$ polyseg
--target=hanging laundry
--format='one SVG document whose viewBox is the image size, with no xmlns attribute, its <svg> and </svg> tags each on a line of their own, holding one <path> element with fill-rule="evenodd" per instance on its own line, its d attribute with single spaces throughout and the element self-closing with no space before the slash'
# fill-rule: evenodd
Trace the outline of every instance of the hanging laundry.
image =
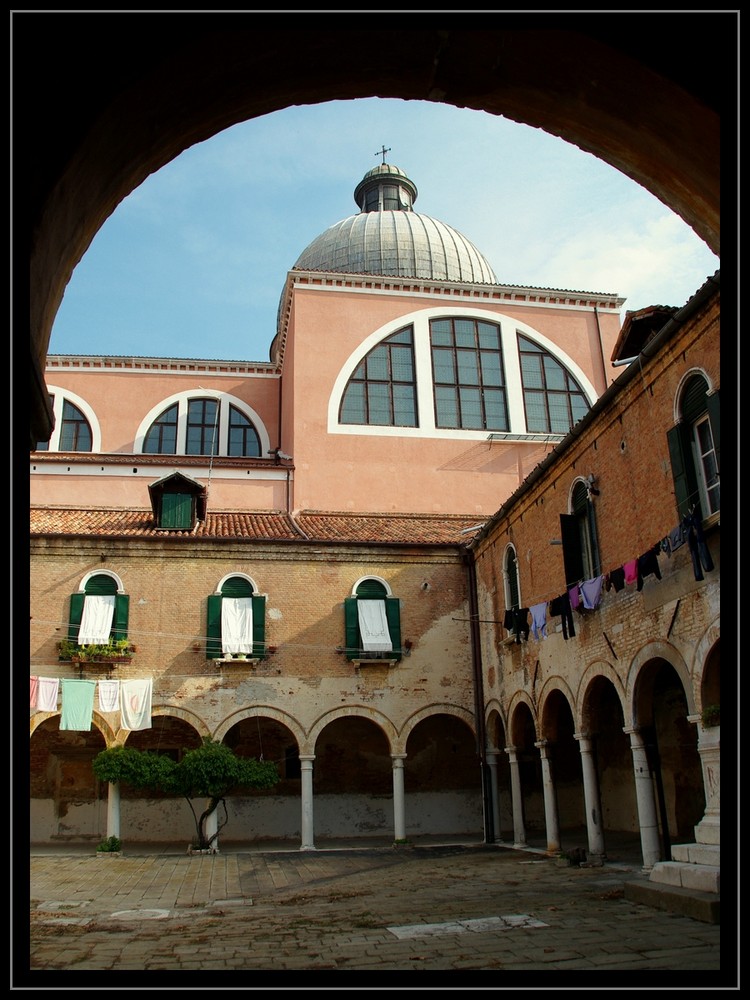
<svg viewBox="0 0 750 1000">
<path fill-rule="evenodd" d="M 504 626 L 507 630 L 515 635 L 515 641 L 517 644 L 521 642 L 521 637 L 528 640 L 530 630 L 528 620 L 529 608 L 518 608 L 514 609 L 506 610 L 504 618 Z"/>
<path fill-rule="evenodd" d="M 638 578 L 638 558 L 635 558 L 624 563 L 623 566 L 625 584 L 630 585 L 637 582 Z"/>
<path fill-rule="evenodd" d="M 582 602 L 580 588 L 579 584 L 576 584 L 568 588 L 569 601 L 572 609 L 576 610 L 580 608 Z"/>
<path fill-rule="evenodd" d="M 551 601 L 549 605 L 549 613 L 551 617 L 561 616 L 563 637 L 565 641 L 570 637 L 575 637 L 574 621 L 571 607 L 569 594 L 566 590 L 565 592 Z"/>
<path fill-rule="evenodd" d="M 57 711 L 58 692 L 60 683 L 59 678 L 38 677 L 37 709 L 44 711 L 48 711 L 53 712 Z"/>
<path fill-rule="evenodd" d="M 151 711 L 153 678 L 121 681 L 121 720 L 123 728 L 133 731 L 145 730 L 151 728 Z"/>
<path fill-rule="evenodd" d="M 37 708 L 38 686 L 39 688 L 38 680 L 39 680 L 37 676 L 32 675 L 30 678 L 30 708 Z"/>
<path fill-rule="evenodd" d="M 672 551 L 669 536 L 667 535 L 661 539 L 660 544 L 661 551 L 668 556 L 671 556 Z"/>
<path fill-rule="evenodd" d="M 542 602 L 529 607 L 532 618 L 532 632 L 536 640 L 547 637 L 546 612 L 547 614 L 547 602 Z"/>
<path fill-rule="evenodd" d="M 112 712 L 120 709 L 120 681 L 116 679 L 107 679 L 98 681 L 98 689 L 99 709 L 103 712 Z"/>
<path fill-rule="evenodd" d="M 668 535 L 670 548 L 670 551 L 673 552 L 683 545 L 686 539 L 686 530 L 681 521 L 676 527 L 672 528 Z"/>
<path fill-rule="evenodd" d="M 683 519 L 683 524 L 693 566 L 695 580 L 704 580 L 703 570 L 710 571 L 714 570 L 714 564 L 703 533 L 700 511 L 696 509 Z"/>
<path fill-rule="evenodd" d="M 94 696 L 96 682 L 92 680 L 62 679 L 62 704 L 59 730 L 89 731 L 92 725 Z"/>
<path fill-rule="evenodd" d="M 82 616 L 77 639 L 78 645 L 95 644 L 107 644 L 110 635 L 115 607 L 115 595 L 85 595 Z"/>
<path fill-rule="evenodd" d="M 637 590 L 641 591 L 643 587 L 643 582 L 644 578 L 652 574 L 656 576 L 658 580 L 662 579 L 657 557 L 661 546 L 657 544 L 638 558 L 638 569 Z"/>
<path fill-rule="evenodd" d="M 584 608 L 591 610 L 596 609 L 600 602 L 604 578 L 603 574 L 596 577 L 585 581 L 580 586 L 581 594 Z"/>
<path fill-rule="evenodd" d="M 625 585 L 625 572 L 622 566 L 615 569 L 611 570 L 607 576 L 606 589 L 608 592 L 612 587 L 617 592 L 621 591 Z"/>
</svg>

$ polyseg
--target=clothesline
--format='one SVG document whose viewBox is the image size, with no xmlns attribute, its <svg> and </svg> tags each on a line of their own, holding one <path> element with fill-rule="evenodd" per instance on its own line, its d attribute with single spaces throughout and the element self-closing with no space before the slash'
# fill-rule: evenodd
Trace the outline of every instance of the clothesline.
<svg viewBox="0 0 750 1000">
<path fill-rule="evenodd" d="M 99 711 L 106 712 L 120 711 L 122 729 L 137 731 L 152 728 L 151 716 L 153 685 L 153 678 L 145 678 L 125 680 L 95 680 L 45 677 L 30 675 L 30 707 L 42 711 L 56 712 L 58 707 L 58 694 L 61 694 L 61 707 L 60 730 L 89 731 L 92 727 L 95 690 L 98 684 L 99 700 Z"/>
<path fill-rule="evenodd" d="M 537 608 L 537 620 L 541 619 L 540 608 L 587 584 L 591 585 L 600 580 L 609 592 L 611 582 L 618 593 L 625 586 L 636 584 L 641 591 L 643 577 L 653 574 L 662 579 L 658 563 L 658 554 L 670 555 L 684 544 L 689 544 L 696 580 L 703 579 L 702 570 L 710 571 L 715 567 L 703 537 L 700 519 L 696 514 L 695 504 L 686 516 L 665 535 L 651 545 L 640 555 L 625 561 L 609 570 L 588 580 L 582 579 L 568 585 L 559 591 L 550 591 L 529 601 L 525 608 L 528 613 Z M 623 575 L 622 581 L 611 579 L 621 571 Z M 506 614 L 523 609 L 507 609 Z"/>
</svg>

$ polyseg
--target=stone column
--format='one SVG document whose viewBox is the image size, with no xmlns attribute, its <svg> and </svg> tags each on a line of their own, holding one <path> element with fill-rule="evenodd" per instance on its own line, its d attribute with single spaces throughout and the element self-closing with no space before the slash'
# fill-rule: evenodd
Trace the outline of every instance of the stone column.
<svg viewBox="0 0 750 1000">
<path fill-rule="evenodd" d="M 560 853 L 560 837 L 558 812 L 555 788 L 552 773 L 547 740 L 542 740 L 535 743 L 535 747 L 539 749 L 541 760 L 547 845 L 546 849 L 548 853 Z"/>
<path fill-rule="evenodd" d="M 523 814 L 523 807 L 517 747 L 506 747 L 504 751 L 508 754 L 510 765 L 514 840 L 513 847 L 520 848 L 526 846 L 526 838 Z"/>
<path fill-rule="evenodd" d="M 119 782 L 109 782 L 108 787 L 107 810 L 107 837 L 115 837 L 120 838 L 120 787 Z"/>
<path fill-rule="evenodd" d="M 701 723 L 698 728 L 698 751 L 701 760 L 706 804 L 704 815 L 695 829 L 696 842 L 704 844 L 720 846 L 720 726 L 705 728 Z M 688 721 L 694 721 L 692 717 Z"/>
<path fill-rule="evenodd" d="M 217 836 L 215 840 L 211 841 L 211 837 L 217 833 L 218 825 L 218 807 L 206 818 L 205 828 L 207 841 L 211 842 L 211 846 L 218 854 L 219 850 L 219 843 Z"/>
<path fill-rule="evenodd" d="M 406 841 L 405 816 L 404 781 L 404 760 L 407 754 L 392 754 L 393 807 L 394 819 L 394 842 L 401 842 Z"/>
<path fill-rule="evenodd" d="M 491 806 L 493 822 L 494 840 L 497 843 L 502 843 L 501 825 L 500 816 L 500 794 L 497 775 L 497 758 L 500 752 L 497 748 L 488 749 L 486 751 L 486 762 L 488 767 L 490 778 Z"/>
<path fill-rule="evenodd" d="M 654 785 L 647 752 L 641 732 L 635 728 L 624 728 L 624 732 L 629 736 L 633 761 L 636 796 L 644 872 L 649 872 L 661 858 L 661 841 L 660 837 Z"/>
<path fill-rule="evenodd" d="M 301 840 L 300 851 L 315 850 L 313 831 L 313 767 L 314 755 L 300 755 L 301 771 Z"/>
<path fill-rule="evenodd" d="M 602 858 L 606 858 L 601 813 L 599 784 L 593 754 L 592 739 L 587 735 L 575 733 L 574 738 L 579 741 L 579 747 L 581 755 L 587 830 L 588 834 L 588 849 L 590 854 Z"/>
</svg>

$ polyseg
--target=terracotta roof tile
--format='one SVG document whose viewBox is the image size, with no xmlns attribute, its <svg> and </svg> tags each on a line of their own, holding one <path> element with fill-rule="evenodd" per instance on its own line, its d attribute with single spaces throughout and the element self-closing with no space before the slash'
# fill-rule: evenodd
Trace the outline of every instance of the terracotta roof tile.
<svg viewBox="0 0 750 1000">
<path fill-rule="evenodd" d="M 30 509 L 30 533 L 32 537 L 53 536 L 86 536 L 164 538 L 165 534 L 194 539 L 231 538 L 264 541 L 278 540 L 365 544 L 457 545 L 471 537 L 467 530 L 478 526 L 477 515 L 447 515 L 380 513 L 357 514 L 344 512 L 302 511 L 293 517 L 282 511 L 225 511 L 209 513 L 193 532 L 166 532 L 156 529 L 151 509 L 93 508 L 73 508 L 57 506 L 37 506 Z"/>
</svg>

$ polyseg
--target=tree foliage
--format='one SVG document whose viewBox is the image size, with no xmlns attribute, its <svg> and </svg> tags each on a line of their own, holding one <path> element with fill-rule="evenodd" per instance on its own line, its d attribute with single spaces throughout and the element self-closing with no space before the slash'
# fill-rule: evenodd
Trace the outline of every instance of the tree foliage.
<svg viewBox="0 0 750 1000">
<path fill-rule="evenodd" d="M 275 764 L 237 756 L 226 744 L 205 737 L 200 747 L 186 751 L 181 761 L 177 762 L 164 755 L 125 747 L 114 747 L 100 752 L 93 760 L 93 772 L 100 781 L 121 782 L 139 789 L 149 789 L 186 797 L 196 825 L 196 847 L 203 850 L 211 849 L 220 830 L 228 821 L 225 796 L 234 790 L 272 788 L 280 778 Z M 210 838 L 206 832 L 206 821 L 221 803 L 224 807 L 225 820 Z M 196 798 L 208 799 L 208 805 L 200 814 L 196 813 L 192 800 Z"/>
</svg>

